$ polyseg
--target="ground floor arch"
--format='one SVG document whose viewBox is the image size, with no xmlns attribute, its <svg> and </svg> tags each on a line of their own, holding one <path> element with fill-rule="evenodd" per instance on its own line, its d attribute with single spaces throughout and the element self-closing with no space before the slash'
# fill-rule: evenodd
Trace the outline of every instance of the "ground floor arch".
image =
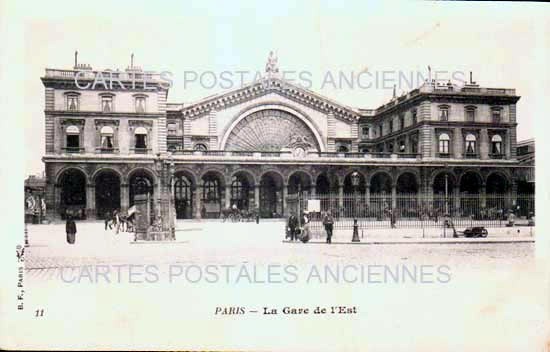
<svg viewBox="0 0 550 352">
<path fill-rule="evenodd" d="M 96 217 L 99 219 L 104 219 L 112 215 L 115 210 L 119 210 L 121 207 L 121 182 L 119 174 L 112 170 L 104 170 L 95 176 L 95 203 Z"/>
<path fill-rule="evenodd" d="M 223 206 L 223 202 L 225 191 L 224 175 L 216 171 L 207 171 L 201 178 L 200 193 L 201 201 L 201 207 L 200 212 L 202 218 L 219 218 Z"/>
<path fill-rule="evenodd" d="M 178 219 L 188 219 L 193 218 L 194 200 L 194 190 L 196 185 L 194 184 L 193 179 L 189 174 L 183 171 L 179 171 L 174 174 L 173 186 L 176 217 Z"/>
<path fill-rule="evenodd" d="M 301 171 L 296 171 L 290 175 L 288 182 L 288 195 L 292 195 L 304 193 L 309 193 L 312 185 L 312 180 L 310 175 L 305 172 Z"/>
<path fill-rule="evenodd" d="M 284 185 L 283 177 L 279 174 L 275 172 L 266 172 L 261 176 L 260 183 L 259 205 L 260 209 L 260 216 L 264 218 L 274 218 L 281 217 L 284 213 L 283 189 Z"/>
<path fill-rule="evenodd" d="M 244 171 L 239 171 L 234 174 L 231 179 L 230 192 L 230 202 L 231 206 L 235 205 L 239 210 L 249 211 L 254 203 L 254 180 L 253 176 L 249 173 Z"/>
<path fill-rule="evenodd" d="M 86 190 L 87 188 L 86 175 L 81 170 L 74 168 L 70 168 L 63 171 L 58 180 L 58 186 L 60 190 L 59 208 L 61 216 L 63 219 L 70 215 L 70 216 L 81 219 L 86 217 L 85 213 L 87 204 L 87 194 Z"/>
</svg>

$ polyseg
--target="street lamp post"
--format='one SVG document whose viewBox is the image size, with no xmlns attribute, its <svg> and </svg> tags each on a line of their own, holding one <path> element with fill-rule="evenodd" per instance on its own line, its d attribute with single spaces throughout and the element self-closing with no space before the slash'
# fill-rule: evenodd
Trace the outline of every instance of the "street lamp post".
<svg viewBox="0 0 550 352">
<path fill-rule="evenodd" d="M 354 193 L 354 212 L 353 210 L 354 216 L 353 233 L 352 242 L 360 242 L 359 235 L 358 236 L 357 211 L 357 189 L 359 185 L 360 177 L 359 173 L 355 170 L 351 175 L 352 187 L 353 185 Z"/>
<path fill-rule="evenodd" d="M 170 193 L 168 199 L 169 212 L 168 210 L 169 217 L 168 221 L 169 229 L 172 239 L 175 240 L 175 216 L 176 216 L 173 212 L 173 204 L 175 203 L 175 199 L 173 202 L 173 197 L 175 197 L 174 190 L 174 182 L 175 166 L 173 161 L 170 157 L 169 171 L 170 189 Z"/>
</svg>

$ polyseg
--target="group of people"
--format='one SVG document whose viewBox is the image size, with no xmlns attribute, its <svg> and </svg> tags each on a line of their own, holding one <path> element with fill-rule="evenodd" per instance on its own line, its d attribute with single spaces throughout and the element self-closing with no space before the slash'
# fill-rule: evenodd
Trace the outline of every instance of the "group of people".
<svg viewBox="0 0 550 352">
<path fill-rule="evenodd" d="M 287 221 L 286 232 L 286 239 L 289 239 L 291 241 L 300 241 L 304 243 L 308 242 L 311 238 L 311 234 L 310 225 L 311 217 L 308 211 L 304 211 L 301 217 L 300 222 L 295 213 L 291 213 Z M 323 214 L 323 223 L 326 233 L 326 243 L 332 243 L 331 241 L 333 233 L 334 220 L 330 211 L 328 211 Z"/>
</svg>

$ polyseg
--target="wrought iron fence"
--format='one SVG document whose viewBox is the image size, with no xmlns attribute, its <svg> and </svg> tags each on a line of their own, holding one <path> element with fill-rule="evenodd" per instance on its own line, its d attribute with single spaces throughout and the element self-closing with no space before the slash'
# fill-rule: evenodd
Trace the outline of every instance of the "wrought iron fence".
<svg viewBox="0 0 550 352">
<path fill-rule="evenodd" d="M 363 229 L 374 228 L 431 228 L 443 226 L 444 219 L 450 219 L 456 227 L 476 226 L 495 227 L 505 226 L 508 221 L 509 214 L 513 212 L 516 219 L 520 217 L 528 218 L 534 215 L 535 199 L 534 195 L 456 195 L 451 196 L 415 194 L 398 194 L 393 201 L 391 194 L 372 194 L 368 196 L 364 194 L 338 196 L 333 194 L 316 196 L 304 195 L 297 201 L 299 205 L 293 209 L 301 208 L 303 210 L 310 209 L 314 202 L 310 202 L 308 208 L 308 201 L 317 200 L 320 204 L 320 212 L 312 212 L 310 227 L 315 230 L 323 229 L 322 220 L 324 212 L 330 211 L 335 221 L 333 229 L 348 230 L 353 228 L 354 218 L 357 218 L 359 228 Z"/>
</svg>

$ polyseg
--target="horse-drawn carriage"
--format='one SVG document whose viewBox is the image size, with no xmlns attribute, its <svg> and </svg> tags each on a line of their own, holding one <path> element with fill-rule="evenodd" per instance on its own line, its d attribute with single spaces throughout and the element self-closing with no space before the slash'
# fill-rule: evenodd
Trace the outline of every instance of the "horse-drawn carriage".
<svg viewBox="0 0 550 352">
<path fill-rule="evenodd" d="M 121 211 L 117 209 L 106 213 L 105 220 L 105 230 L 110 229 L 116 229 L 116 233 L 121 232 L 135 232 L 134 222 L 136 209 L 135 206 L 130 207 L 126 213 L 122 213 Z"/>
</svg>

